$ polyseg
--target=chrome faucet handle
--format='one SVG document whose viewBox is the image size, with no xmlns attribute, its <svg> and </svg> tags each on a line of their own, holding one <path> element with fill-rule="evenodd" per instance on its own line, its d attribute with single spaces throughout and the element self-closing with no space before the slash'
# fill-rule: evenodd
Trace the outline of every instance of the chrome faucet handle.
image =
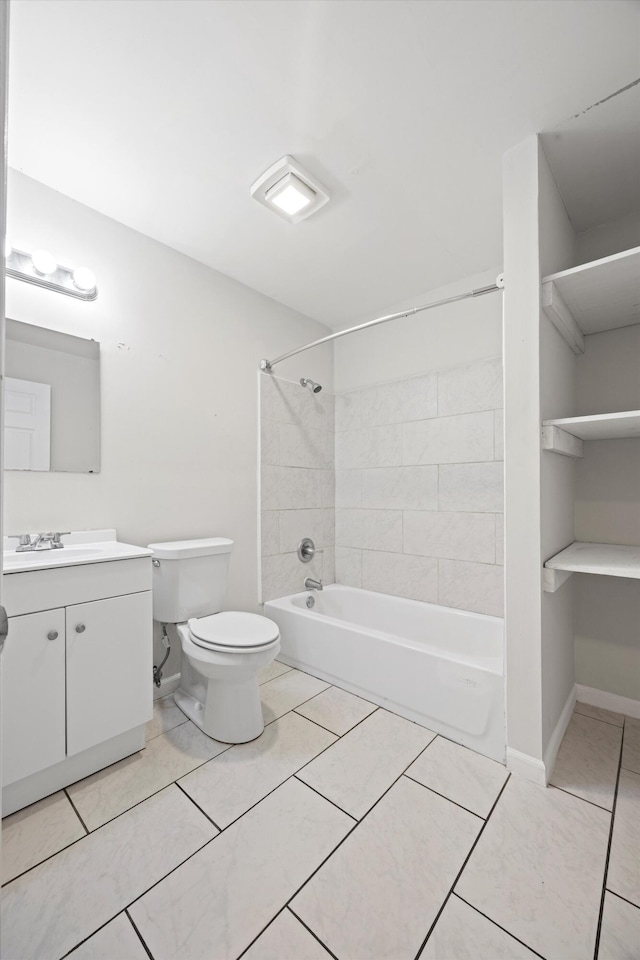
<svg viewBox="0 0 640 960">
<path fill-rule="evenodd" d="M 28 534 L 7 535 L 7 539 L 19 539 L 19 546 L 27 546 L 31 544 L 31 535 L 27 533 Z"/>
<path fill-rule="evenodd" d="M 62 543 L 60 538 L 63 536 L 70 535 L 70 530 L 65 532 L 56 532 L 52 534 L 53 543 L 54 547 L 59 549 L 64 547 L 65 545 Z"/>
</svg>

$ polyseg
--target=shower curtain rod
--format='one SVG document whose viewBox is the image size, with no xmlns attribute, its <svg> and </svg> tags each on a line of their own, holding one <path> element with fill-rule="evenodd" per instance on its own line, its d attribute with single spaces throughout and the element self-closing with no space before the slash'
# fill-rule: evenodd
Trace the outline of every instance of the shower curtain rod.
<svg viewBox="0 0 640 960">
<path fill-rule="evenodd" d="M 280 356 L 271 361 L 264 359 L 260 361 L 260 368 L 263 372 L 271 373 L 274 365 L 312 348 L 364 329 L 394 320 L 411 316 L 420 312 L 455 302 L 478 297 L 487 294 L 502 290 L 504 286 L 504 275 L 500 273 L 494 284 L 474 289 L 461 294 L 408 309 L 404 311 L 380 317 L 364 323 L 345 329 L 303 345 Z"/>
</svg>

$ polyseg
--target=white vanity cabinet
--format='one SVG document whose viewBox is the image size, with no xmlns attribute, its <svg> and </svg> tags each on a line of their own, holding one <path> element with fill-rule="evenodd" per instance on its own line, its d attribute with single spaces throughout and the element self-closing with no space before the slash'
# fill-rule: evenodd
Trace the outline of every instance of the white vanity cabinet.
<svg viewBox="0 0 640 960">
<path fill-rule="evenodd" d="M 150 702 L 152 691 L 152 648 L 150 634 L 152 619 L 151 591 L 70 606 L 66 612 L 67 755 L 76 754 L 150 720 Z"/>
<path fill-rule="evenodd" d="M 48 611 L 10 618 L 11 643 L 7 642 L 3 655 L 2 674 L 2 769 L 3 784 L 12 783 L 65 759 L 65 609 L 56 609 Z"/>
<path fill-rule="evenodd" d="M 145 725 L 152 715 L 152 627 L 151 554 L 145 548 L 129 548 L 138 552 L 115 559 L 64 564 L 64 557 L 51 558 L 48 568 L 16 570 L 3 576 L 5 606 L 9 617 L 9 632 L 3 655 L 2 686 L 2 767 L 3 813 L 10 813 L 145 747 Z M 27 557 L 25 564 L 35 565 L 34 558 Z"/>
</svg>

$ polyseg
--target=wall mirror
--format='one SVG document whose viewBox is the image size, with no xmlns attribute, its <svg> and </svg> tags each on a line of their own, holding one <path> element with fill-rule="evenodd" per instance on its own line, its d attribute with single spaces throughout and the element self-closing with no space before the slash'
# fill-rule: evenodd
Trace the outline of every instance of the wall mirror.
<svg viewBox="0 0 640 960">
<path fill-rule="evenodd" d="M 4 468 L 10 470 L 23 470 L 98 473 L 100 469 L 100 343 L 7 318 L 6 334 L 4 396 Z"/>
</svg>

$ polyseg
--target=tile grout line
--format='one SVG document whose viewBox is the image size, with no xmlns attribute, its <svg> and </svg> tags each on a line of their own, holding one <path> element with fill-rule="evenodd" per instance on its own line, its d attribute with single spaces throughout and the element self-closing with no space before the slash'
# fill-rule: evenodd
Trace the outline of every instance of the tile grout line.
<svg viewBox="0 0 640 960">
<path fill-rule="evenodd" d="M 80 822 L 85 831 L 86 836 L 91 832 L 88 828 L 68 792 L 67 788 L 63 788 L 63 792 L 69 802 Z"/>
<path fill-rule="evenodd" d="M 174 725 L 165 730 L 163 730 L 156 734 L 150 737 L 145 735 L 145 749 L 147 744 L 151 742 L 161 736 L 163 736 L 171 732 L 186 723 L 190 722 L 190 719 L 185 716 L 185 719 Z M 172 696 L 172 694 L 168 694 L 167 696 Z"/>
<path fill-rule="evenodd" d="M 640 910 L 640 905 L 635 903 L 627 898 L 617 893 L 609 888 L 605 886 L 605 890 L 610 894 L 625 902 L 636 909 Z"/>
<path fill-rule="evenodd" d="M 432 793 L 444 799 L 458 807 L 458 808 L 484 822 L 485 822 L 485 818 L 481 815 L 476 813 L 468 808 L 437 791 L 406 773 L 403 775 L 408 779 Z"/>
<path fill-rule="evenodd" d="M 555 789 L 566 794 L 589 804 L 611 815 L 612 815 L 612 809 L 603 806 L 597 803 L 567 789 L 558 786 L 550 781 L 547 786 L 547 788 Z"/>
<path fill-rule="evenodd" d="M 289 779 L 296 779 L 297 781 L 310 789 L 324 800 L 332 804 L 339 811 L 347 816 L 357 824 L 360 822 L 357 818 L 350 814 L 336 803 L 325 796 L 317 789 L 299 778 L 295 772 Z"/>
<path fill-rule="evenodd" d="M 453 891 L 451 895 L 465 904 L 472 910 L 477 913 L 517 942 L 524 946 L 527 950 L 531 952 L 533 956 L 542 958 L 540 960 L 545 960 L 544 956 L 531 947 L 507 929 L 488 916 L 459 894 Z"/>
<path fill-rule="evenodd" d="M 129 920 L 134 930 L 140 941 L 150 960 L 154 960 L 153 956 L 137 926 L 130 915 L 127 908 L 124 912 Z"/>
<path fill-rule="evenodd" d="M 620 775 L 622 768 L 622 757 L 624 746 L 625 723 L 620 744 L 618 761 L 618 765 L 611 816 L 610 828 L 604 867 L 601 898 L 596 933 L 594 951 L 594 960 L 598 958 L 603 916 L 610 856 L 614 830 Z"/>
<path fill-rule="evenodd" d="M 295 912 L 290 906 L 286 906 L 284 909 L 289 911 L 296 919 L 324 949 L 330 957 L 334 958 L 334 960 L 340 960 L 337 956 L 303 920 Z"/>
<path fill-rule="evenodd" d="M 483 823 L 449 890 L 425 937 L 416 954 L 414 960 L 419 960 L 430 937 L 459 880 L 479 841 L 511 778 L 511 774 L 509 774 L 497 796 L 486 819 Z"/>
<path fill-rule="evenodd" d="M 218 834 L 222 832 L 222 828 L 214 821 L 210 815 L 206 813 L 203 809 L 180 784 L 177 780 L 173 783 L 181 792 L 210 822 L 218 831 Z"/>
</svg>

